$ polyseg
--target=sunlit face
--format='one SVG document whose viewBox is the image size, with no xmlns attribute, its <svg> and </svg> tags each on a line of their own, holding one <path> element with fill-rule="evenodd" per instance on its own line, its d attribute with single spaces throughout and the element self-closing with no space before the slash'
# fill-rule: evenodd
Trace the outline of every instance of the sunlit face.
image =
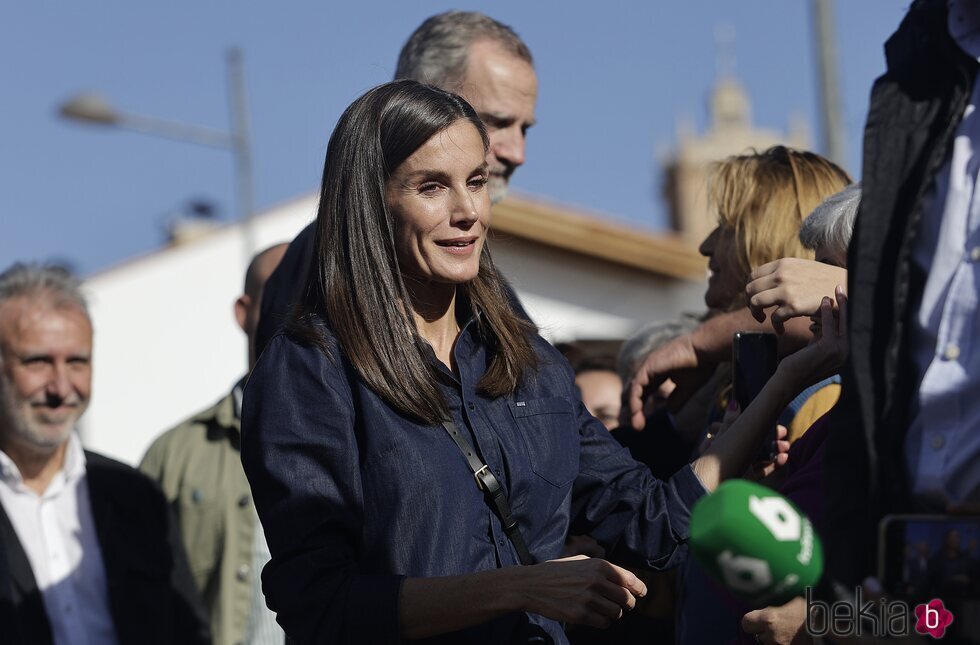
<svg viewBox="0 0 980 645">
<path fill-rule="evenodd" d="M 387 181 L 385 192 L 386 203 L 395 220 L 396 252 L 402 273 L 421 282 L 460 284 L 474 279 L 478 275 L 480 257 L 490 220 L 490 202 L 487 188 L 488 172 L 482 137 L 476 127 L 464 118 L 432 137 L 396 168 Z"/>
<path fill-rule="evenodd" d="M 535 122 L 535 109 L 537 93 L 537 79 L 533 68 L 526 62 L 503 49 L 500 45 L 490 40 L 482 40 L 471 44 L 466 73 L 459 89 L 460 94 L 471 104 L 486 126 L 491 143 L 486 156 L 490 172 L 488 186 L 492 203 L 500 201 L 506 194 L 509 180 L 515 169 L 525 162 L 525 139 L 527 131 Z"/>
<path fill-rule="evenodd" d="M 606 370 L 587 370 L 576 375 L 575 381 L 581 392 L 583 403 L 588 411 L 603 424 L 606 428 L 611 430 L 619 425 L 618 421 L 621 405 L 623 384 L 619 376 L 614 372 Z"/>
<path fill-rule="evenodd" d="M 87 407 L 91 391 L 92 326 L 85 313 L 76 307 L 55 307 L 42 300 L 29 301 L 25 298 L 14 298 L 0 305 L 0 427 L 0 440 L 5 445 L 13 443 L 41 452 L 52 452 L 68 439 L 74 426 Z"/>
<path fill-rule="evenodd" d="M 709 277 L 708 286 L 704 297 L 706 305 L 713 309 L 726 309 L 745 288 L 745 280 L 737 260 L 737 240 L 734 228 L 718 225 L 699 246 L 699 252 L 709 259 Z"/>
</svg>

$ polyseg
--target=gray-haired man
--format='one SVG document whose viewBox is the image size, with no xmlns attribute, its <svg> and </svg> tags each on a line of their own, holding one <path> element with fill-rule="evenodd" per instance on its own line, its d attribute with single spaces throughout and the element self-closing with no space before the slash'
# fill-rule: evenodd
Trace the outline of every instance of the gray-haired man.
<svg viewBox="0 0 980 645">
<path fill-rule="evenodd" d="M 130 467 L 83 449 L 74 427 L 85 411 L 91 395 L 93 327 L 77 282 L 65 269 L 17 264 L 0 274 L 0 552 L 6 560 L 0 571 L 0 616 L 4 617 L 0 638 L 5 643 L 55 644 L 190 643 L 211 642 L 203 610 L 163 494 L 151 481 Z"/>
</svg>

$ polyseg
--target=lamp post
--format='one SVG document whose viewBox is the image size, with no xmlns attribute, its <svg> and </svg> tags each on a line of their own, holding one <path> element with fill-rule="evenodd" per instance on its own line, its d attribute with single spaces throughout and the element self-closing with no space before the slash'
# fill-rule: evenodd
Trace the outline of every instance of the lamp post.
<svg viewBox="0 0 980 645">
<path fill-rule="evenodd" d="M 75 95 L 59 107 L 59 113 L 63 118 L 95 125 L 120 128 L 209 147 L 220 148 L 231 151 L 234 160 L 235 178 L 238 211 L 243 223 L 245 255 L 247 261 L 256 250 L 253 217 L 253 193 L 250 133 L 246 104 L 241 52 L 234 47 L 226 53 L 231 132 L 120 111 L 114 108 L 106 98 L 94 93 L 88 92 Z"/>
<path fill-rule="evenodd" d="M 834 31 L 833 6 L 832 0 L 812 0 L 811 4 L 812 10 L 814 33 L 818 62 L 821 116 L 823 123 L 823 152 L 833 161 L 844 167 L 846 157 L 837 54 L 836 37 Z"/>
</svg>

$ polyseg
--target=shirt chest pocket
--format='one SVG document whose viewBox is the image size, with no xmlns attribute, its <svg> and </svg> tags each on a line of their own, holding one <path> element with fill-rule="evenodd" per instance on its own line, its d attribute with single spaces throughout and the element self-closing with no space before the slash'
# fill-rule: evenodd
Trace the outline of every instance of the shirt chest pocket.
<svg viewBox="0 0 980 645">
<path fill-rule="evenodd" d="M 578 437 L 570 404 L 567 400 L 556 397 L 512 402 L 509 407 L 526 450 L 532 470 L 535 474 L 555 487 L 564 487 L 574 479 L 578 470 Z"/>
<path fill-rule="evenodd" d="M 177 509 L 182 536 L 191 570 L 199 589 L 204 590 L 209 580 L 214 574 L 220 559 L 223 524 L 223 510 L 219 504 L 213 490 L 206 491 L 196 487 L 188 487 L 181 491 L 177 504 Z"/>
</svg>

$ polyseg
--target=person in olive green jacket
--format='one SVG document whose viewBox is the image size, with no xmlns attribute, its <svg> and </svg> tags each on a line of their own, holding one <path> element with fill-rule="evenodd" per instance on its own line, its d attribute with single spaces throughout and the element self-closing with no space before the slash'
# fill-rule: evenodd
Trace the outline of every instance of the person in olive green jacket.
<svg viewBox="0 0 980 645">
<path fill-rule="evenodd" d="M 215 645 L 284 643 L 285 637 L 272 612 L 267 609 L 261 589 L 260 572 L 270 556 L 240 460 L 240 411 L 244 381 L 243 377 L 227 395 L 210 408 L 199 413 L 160 436 L 144 456 L 140 469 L 159 484 L 178 515 L 181 533 L 195 581 L 209 609 Z M 247 269 L 244 292 L 234 304 L 236 318 L 248 338 L 250 371 L 256 360 L 254 342 L 264 284 L 281 259 L 288 245 L 280 243 L 256 255 Z"/>
</svg>

